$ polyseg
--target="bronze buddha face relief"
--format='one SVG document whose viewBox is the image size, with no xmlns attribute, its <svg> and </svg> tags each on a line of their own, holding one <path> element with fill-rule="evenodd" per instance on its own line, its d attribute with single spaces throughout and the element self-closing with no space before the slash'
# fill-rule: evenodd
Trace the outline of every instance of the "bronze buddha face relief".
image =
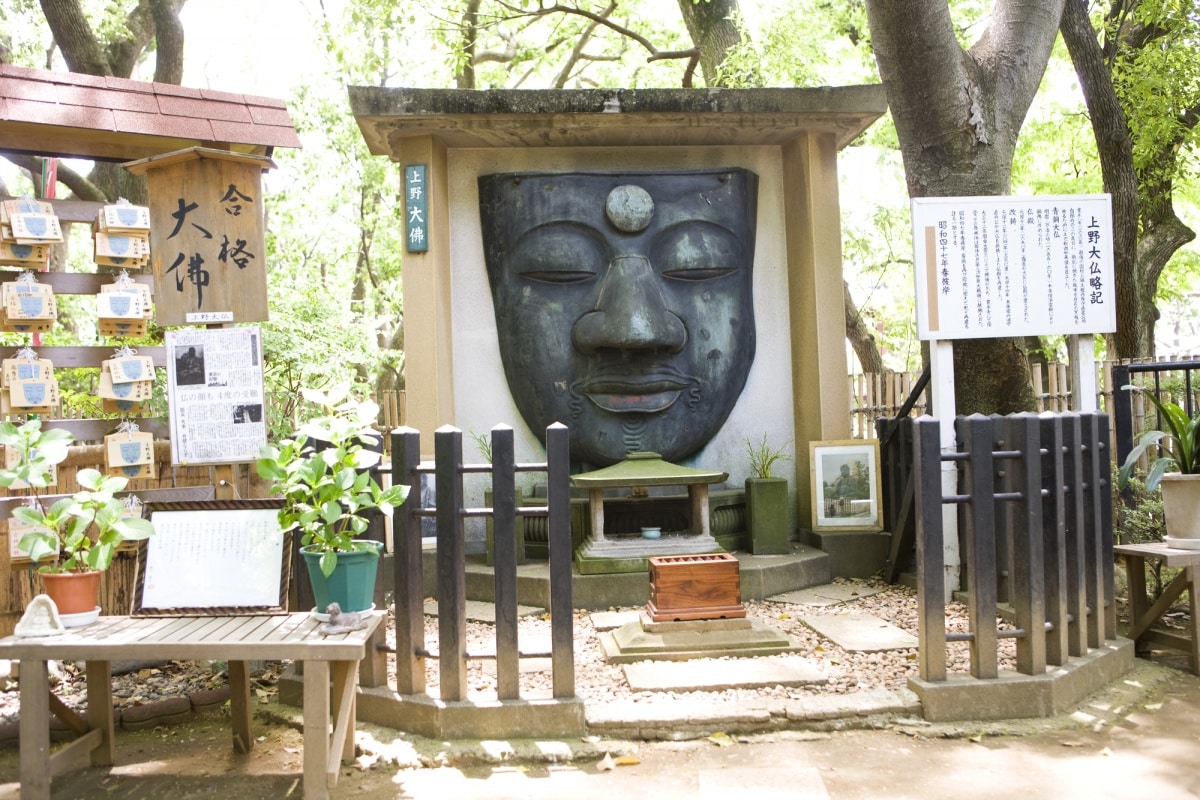
<svg viewBox="0 0 1200 800">
<path fill-rule="evenodd" d="M 494 174 L 479 177 L 482 237 L 505 375 L 519 411 L 535 433 L 557 420 L 570 426 L 572 459 L 598 465 L 612 464 L 634 451 L 654 451 L 676 462 L 700 450 L 722 427 L 743 389 L 756 352 L 752 284 L 758 176 L 741 168 L 676 172 Z"/>
</svg>

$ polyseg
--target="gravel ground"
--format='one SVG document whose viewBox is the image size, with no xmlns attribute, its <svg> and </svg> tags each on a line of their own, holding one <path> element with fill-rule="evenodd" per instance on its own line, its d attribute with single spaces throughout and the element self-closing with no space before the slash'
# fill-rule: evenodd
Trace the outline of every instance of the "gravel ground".
<svg viewBox="0 0 1200 800">
<path fill-rule="evenodd" d="M 908 677 L 917 675 L 917 648 L 872 652 L 846 651 L 802 622 L 802 616 L 860 613 L 877 617 L 917 636 L 917 601 L 913 590 L 870 580 L 836 580 L 856 594 L 851 601 L 824 606 L 777 602 L 745 601 L 748 616 L 780 631 L 799 645 L 799 651 L 788 657 L 805 659 L 829 679 L 826 683 L 800 687 L 774 687 L 691 693 L 716 700 L 778 699 L 829 693 L 842 694 L 871 689 L 904 687 Z M 224 665 L 218 662 L 172 662 L 142 666 L 114 677 L 114 702 L 122 710 L 225 687 Z M 590 611 L 575 613 L 575 662 L 577 695 L 589 705 L 632 700 L 665 699 L 662 692 L 634 692 L 626 681 L 622 666 L 609 664 L 604 659 Z M 82 671 L 76 664 L 57 664 L 51 679 L 58 681 L 58 692 L 70 707 L 83 708 L 86 700 Z M 482 701 L 495 698 L 494 661 L 470 660 L 468 668 L 469 699 Z M 551 626 L 547 617 L 531 616 L 520 619 L 521 649 L 548 652 Z M 494 627 L 488 623 L 469 622 L 467 651 L 472 654 L 495 653 Z M 521 696 L 531 699 L 549 695 L 551 676 L 549 670 L 521 672 Z M 15 681 L 7 680 L 0 696 L 0 725 L 17 721 L 18 697 Z M 269 663 L 253 676 L 259 695 L 270 694 L 284 664 Z M 949 644 L 951 672 L 965 672 L 970 668 L 967 643 Z M 966 607 L 956 603 L 947 608 L 947 629 L 967 631 Z M 1000 640 L 1001 669 L 1013 668 L 1014 640 Z M 437 650 L 437 618 L 426 616 L 426 647 Z M 436 659 L 428 660 L 427 691 L 436 697 L 438 676 Z M 631 607 L 610 610 L 635 612 L 642 609 Z"/>
</svg>

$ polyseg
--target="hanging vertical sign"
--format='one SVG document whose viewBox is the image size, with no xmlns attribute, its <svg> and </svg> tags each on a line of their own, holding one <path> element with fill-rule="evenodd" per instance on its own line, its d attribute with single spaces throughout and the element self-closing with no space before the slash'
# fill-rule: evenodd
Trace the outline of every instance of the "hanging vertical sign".
<svg viewBox="0 0 1200 800">
<path fill-rule="evenodd" d="M 1012 197 L 1008 196 L 915 198 L 911 202 L 919 338 L 941 340 L 1028 335 L 1109 333 L 1116 329 L 1116 305 L 1110 195 Z"/>
<path fill-rule="evenodd" d="M 261 321 L 268 320 L 266 261 L 261 184 L 262 171 L 275 166 L 271 159 L 261 156 L 196 147 L 124 164 L 130 172 L 148 177 L 151 262 L 156 282 L 155 319 L 162 326 L 196 325 Z"/>
<path fill-rule="evenodd" d="M 412 164 L 404 168 L 404 200 L 406 251 L 412 253 L 422 253 L 428 251 L 426 164 Z"/>
</svg>

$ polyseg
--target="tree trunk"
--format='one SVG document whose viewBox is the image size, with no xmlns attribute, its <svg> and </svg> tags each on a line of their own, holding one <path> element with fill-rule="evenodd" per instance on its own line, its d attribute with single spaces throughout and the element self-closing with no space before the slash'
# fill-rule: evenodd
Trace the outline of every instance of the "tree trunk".
<svg viewBox="0 0 1200 800">
<path fill-rule="evenodd" d="M 874 336 L 870 329 L 865 323 L 851 295 L 848 283 L 843 279 L 844 292 L 845 322 L 848 338 L 861 366 L 861 371 L 865 373 L 883 373 L 883 361 Z"/>
<path fill-rule="evenodd" d="M 456 76 L 456 89 L 475 89 L 475 78 L 474 59 L 477 51 L 478 27 L 478 16 L 481 0 L 468 0 L 462 17 L 461 28 L 461 36 L 463 56 L 461 60 L 462 67 Z"/>
<path fill-rule="evenodd" d="M 693 42 L 700 54 L 700 65 L 705 82 L 709 87 L 720 85 L 719 68 L 724 61 L 728 50 L 740 42 L 740 35 L 731 17 L 738 11 L 738 0 L 706 0 L 700 3 L 693 0 L 678 0 L 680 12 Z"/>
<path fill-rule="evenodd" d="M 90 26 L 79 0 L 40 0 L 43 12 L 65 61 L 72 72 L 103 76 L 129 78 L 138 60 L 151 42 L 155 43 L 155 81 L 177 84 L 182 80 L 184 33 L 179 14 L 186 0 L 141 0 L 126 17 L 124 32 L 103 45 Z M 103 199 L 111 202 L 124 198 L 136 204 L 147 204 L 148 196 L 145 179 L 131 174 L 118 164 L 97 162 L 87 179 L 69 187 L 74 191 L 87 185 L 89 193 L 76 195 L 85 199 Z"/>
<path fill-rule="evenodd" d="M 965 51 L 959 43 L 947 2 L 895 3 L 884 0 L 867 0 L 868 17 L 878 68 L 897 129 L 910 197 L 941 196 L 1004 195 L 1009 191 L 1013 153 L 1020 128 L 1043 75 L 1057 32 L 1064 0 L 1028 4 L 1014 0 L 996 0 L 988 26 L 971 49 Z M 958 413 L 1005 413 L 1036 408 L 1027 363 L 1021 342 L 1011 339 L 982 339 L 955 341 L 955 388 Z"/>
<path fill-rule="evenodd" d="M 1143 282 L 1140 278 L 1136 254 L 1138 218 L 1138 192 L 1137 177 L 1133 167 L 1133 145 L 1128 133 L 1126 118 L 1113 85 L 1111 74 L 1088 14 L 1087 0 L 1067 0 L 1060 29 L 1077 72 L 1097 144 L 1105 191 L 1112 196 L 1114 276 L 1116 286 L 1117 330 L 1112 339 L 1117 348 L 1116 358 L 1134 358 L 1152 355 L 1153 351 L 1147 328 L 1152 332 L 1153 319 L 1158 314 L 1153 308 L 1147 309 L 1142 299 Z"/>
</svg>

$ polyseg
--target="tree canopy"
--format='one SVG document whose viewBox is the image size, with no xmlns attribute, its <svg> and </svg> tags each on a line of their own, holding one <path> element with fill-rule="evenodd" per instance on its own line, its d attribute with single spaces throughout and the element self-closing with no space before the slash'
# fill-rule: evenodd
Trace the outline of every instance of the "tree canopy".
<svg viewBox="0 0 1200 800">
<path fill-rule="evenodd" d="M 272 281 L 290 288 L 275 298 L 268 341 L 294 356 L 279 373 L 282 387 L 317 379 L 332 354 L 339 368 L 378 388 L 402 386 L 403 343 L 399 295 L 400 249 L 395 241 L 395 167 L 368 157 L 346 107 L 345 84 L 492 88 L 817 85 L 883 81 L 893 118 L 876 126 L 841 160 L 882 187 L 902 171 L 906 179 L 890 195 L 844 183 L 844 202 L 847 332 L 865 368 L 912 368 L 919 353 L 913 330 L 907 196 L 1110 191 L 1118 218 L 1116 244 L 1121 325 L 1108 353 L 1123 356 L 1153 354 L 1157 301 L 1189 291 L 1188 272 L 1170 265 L 1194 265 L 1197 256 L 1183 246 L 1194 237 L 1197 109 L 1200 105 L 1197 16 L 1189 0 L 1056 0 L 1038 4 L 993 0 L 898 4 L 872 0 L 837 2 L 762 0 L 678 0 L 678 14 L 665 14 L 662 0 L 567 0 L 527 2 L 496 0 L 347 0 L 343 3 L 300 2 L 317 29 L 323 69 L 286 99 L 306 148 L 276 155 L 279 174 L 267 176 Z M 0 58 L 20 65 L 179 83 L 186 72 L 185 0 L 18 0 L 0 7 Z M 966 410 L 1007 410 L 1030 406 L 1024 341 L 961 342 L 958 374 L 975 381 L 958 392 Z M 81 173 L 65 164 L 59 179 L 77 198 L 139 197 L 122 170 L 99 164 Z M 39 165 L 25 154 L 7 158 L 30 175 Z M 328 341 L 312 337 L 316 329 L 337 331 Z"/>
</svg>

